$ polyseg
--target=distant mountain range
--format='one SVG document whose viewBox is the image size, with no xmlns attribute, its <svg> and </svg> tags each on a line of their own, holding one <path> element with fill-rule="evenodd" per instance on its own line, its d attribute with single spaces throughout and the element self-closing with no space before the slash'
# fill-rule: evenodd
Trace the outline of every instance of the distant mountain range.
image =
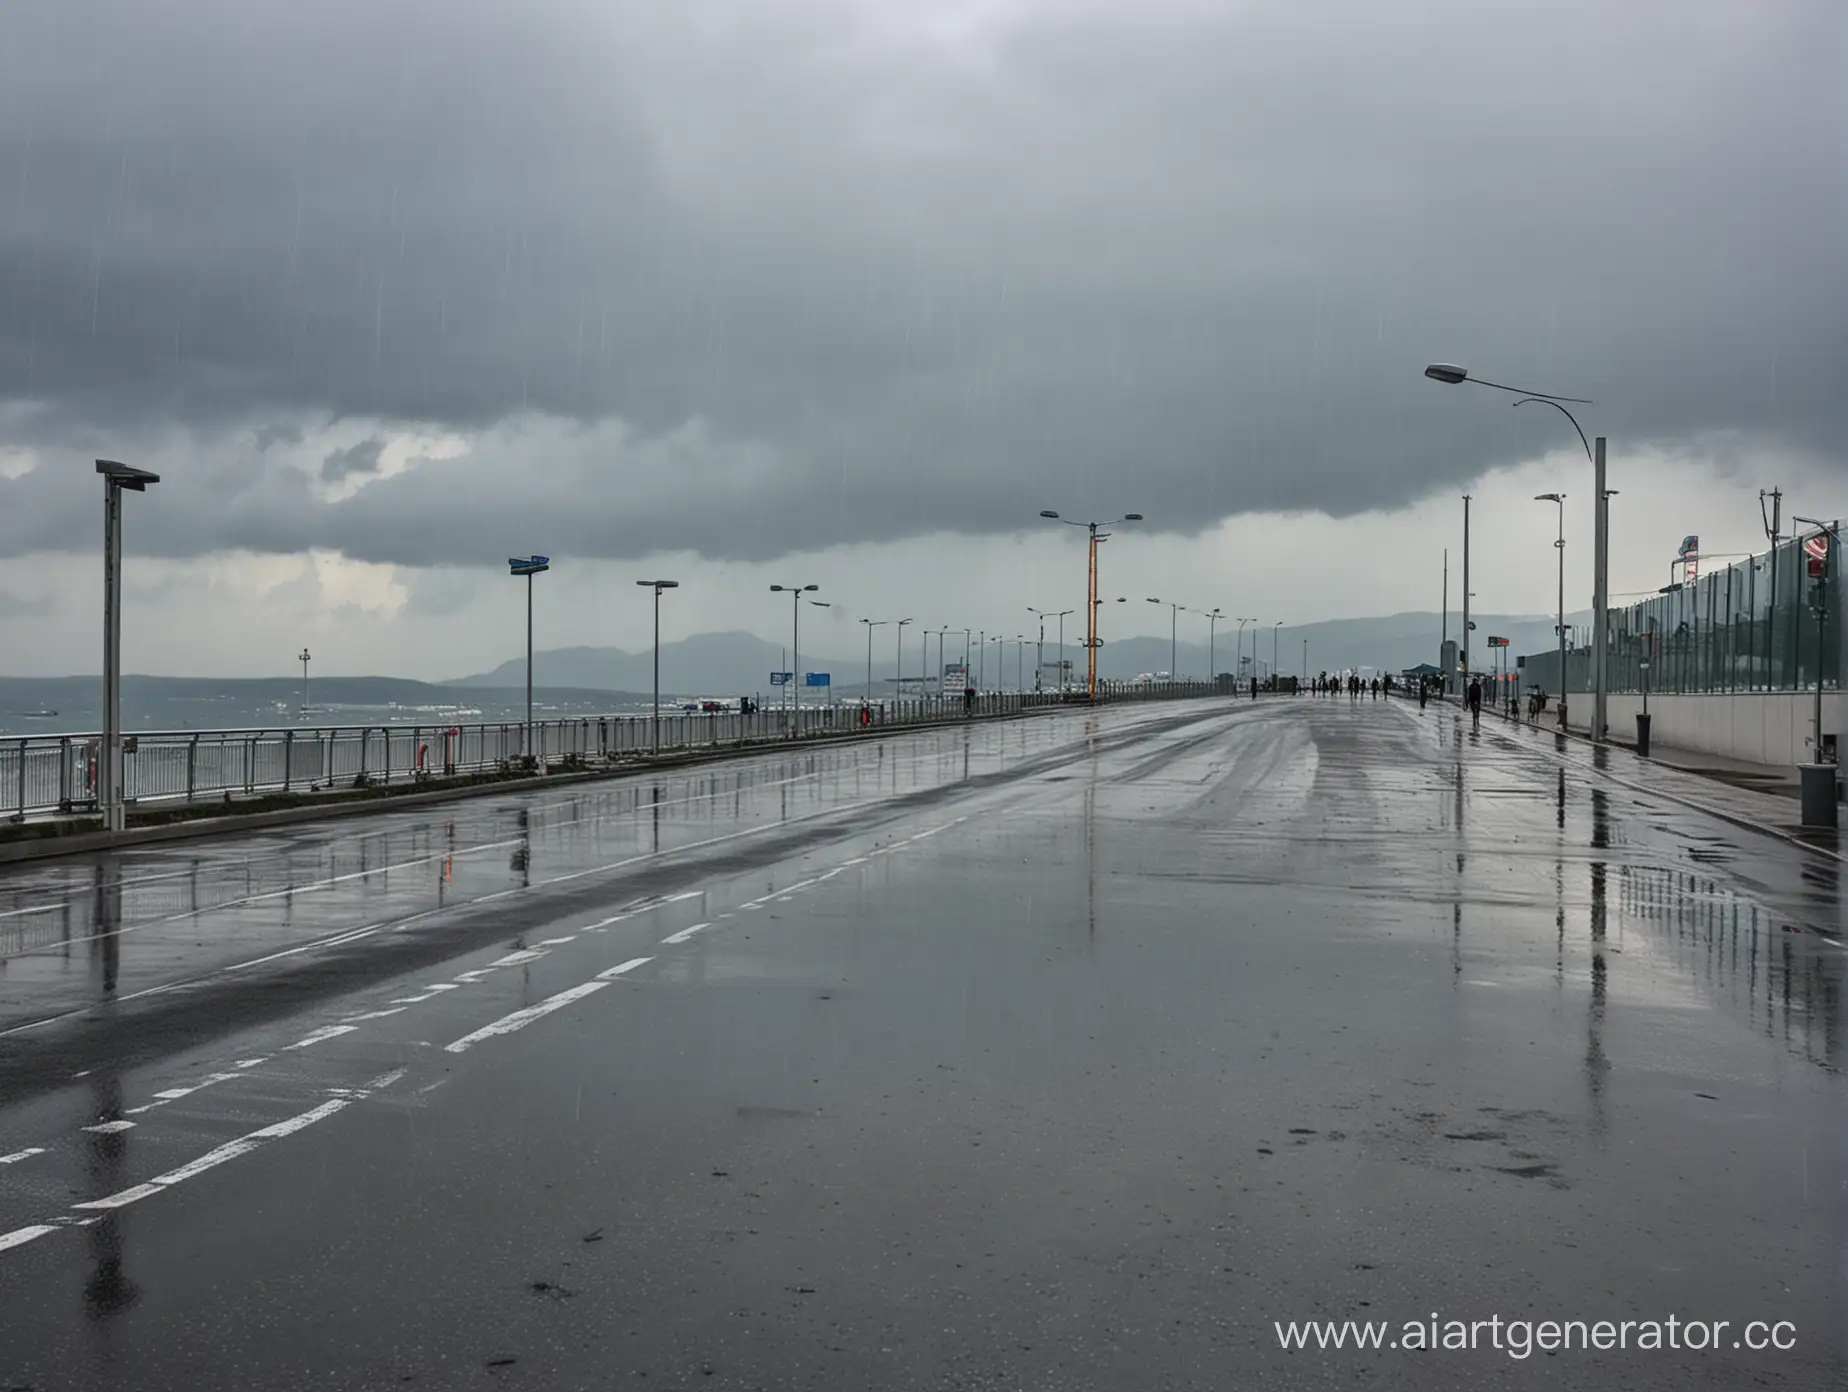
<svg viewBox="0 0 1848 1392">
<path fill-rule="evenodd" d="M 1302 669 L 1305 638 L 1311 671 L 1368 667 L 1396 671 L 1438 660 L 1443 619 L 1436 613 L 1401 614 L 1282 627 L 1274 641 L 1268 632 L 1245 630 L 1241 650 L 1268 671 L 1274 656 L 1286 674 Z M 769 674 L 787 659 L 786 649 L 741 631 L 697 635 L 660 646 L 660 672 L 664 695 L 770 694 Z M 534 652 L 535 683 L 586 690 L 651 691 L 653 679 L 653 652 L 587 646 Z M 1111 639 L 1107 619 L 1104 645 L 1099 651 L 1099 677 L 1124 680 L 1176 667 L 1182 676 L 1208 675 L 1208 644 L 1143 636 Z M 1552 616 L 1474 615 L 1476 666 L 1485 668 L 1488 636 L 1509 637 L 1513 654 L 1548 650 L 1556 643 Z M 1022 663 L 1010 636 L 1004 661 L 991 639 L 985 657 L 972 652 L 969 660 L 986 687 L 1015 686 L 1016 674 L 1030 687 L 1034 662 L 1031 640 Z M 836 696 L 858 695 L 867 680 L 866 657 L 805 652 L 800 660 L 804 672 L 830 672 Z M 480 689 L 524 687 L 526 662 L 521 655 L 491 670 L 444 685 Z M 894 642 L 887 629 L 877 633 L 871 672 L 874 693 L 889 689 L 896 672 Z M 937 666 L 940 648 L 933 636 L 926 659 L 913 629 L 906 638 L 905 675 L 912 679 Z M 1235 650 L 1241 646 L 1236 625 L 1221 625 L 1210 664 L 1222 672 L 1237 672 Z M 1068 625 L 1065 656 L 1082 676 L 1084 650 Z M 944 662 L 959 661 L 964 647 L 961 633 L 952 633 L 941 649 Z M 1049 636 L 1043 658 L 1049 666 L 1057 661 L 1055 642 Z M 1450 637 L 1460 637 L 1460 615 L 1450 615 Z M 1568 623 L 1588 621 L 1583 614 L 1568 616 Z"/>
</svg>

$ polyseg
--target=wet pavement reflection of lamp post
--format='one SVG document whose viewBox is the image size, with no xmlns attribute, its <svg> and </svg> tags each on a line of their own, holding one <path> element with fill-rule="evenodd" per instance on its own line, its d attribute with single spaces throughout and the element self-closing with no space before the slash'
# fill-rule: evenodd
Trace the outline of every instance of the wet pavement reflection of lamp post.
<svg viewBox="0 0 1848 1392">
<path fill-rule="evenodd" d="M 636 585 L 650 588 L 654 591 L 653 682 L 652 750 L 656 756 L 660 751 L 660 596 L 664 589 L 678 587 L 679 582 L 672 580 L 637 580 Z"/>
<path fill-rule="evenodd" d="M 1602 435 L 1596 438 L 1595 450 L 1566 404 L 1592 404 L 1588 399 L 1570 398 L 1516 388 L 1470 376 L 1466 369 L 1453 364 L 1437 363 L 1426 366 L 1424 376 L 1446 384 L 1473 384 L 1507 392 L 1520 398 L 1513 405 L 1536 403 L 1549 404 L 1566 416 L 1575 428 L 1594 470 L 1594 565 L 1592 681 L 1593 695 L 1593 718 L 1589 734 L 1599 742 L 1607 738 L 1608 546 L 1609 491 L 1606 487 L 1606 440 Z M 1468 591 L 1466 554 L 1465 587 Z M 1463 639 L 1468 642 L 1467 627 Z"/>
<path fill-rule="evenodd" d="M 1834 827 L 1837 823 L 1837 772 L 1835 763 L 1823 759 L 1822 700 L 1824 673 L 1822 663 L 1826 640 L 1827 592 L 1830 562 L 1840 545 L 1840 538 L 1836 524 L 1794 515 L 1793 522 L 1815 528 L 1822 537 L 1822 558 L 1810 557 L 1815 583 L 1815 611 L 1818 638 L 1813 712 L 1811 761 L 1800 767 L 1802 824 L 1807 827 Z M 1810 539 L 1805 540 L 1805 555 L 1808 551 Z M 1838 673 L 1838 690 L 1842 686 Z"/>
<path fill-rule="evenodd" d="M 104 597 L 104 719 L 102 765 L 98 778 L 98 799 L 107 832 L 125 830 L 124 776 L 120 694 L 121 598 L 121 494 L 125 491 L 145 492 L 147 485 L 160 482 L 160 475 L 115 461 L 95 460 L 95 471 L 103 476 L 105 488 Z"/>
</svg>

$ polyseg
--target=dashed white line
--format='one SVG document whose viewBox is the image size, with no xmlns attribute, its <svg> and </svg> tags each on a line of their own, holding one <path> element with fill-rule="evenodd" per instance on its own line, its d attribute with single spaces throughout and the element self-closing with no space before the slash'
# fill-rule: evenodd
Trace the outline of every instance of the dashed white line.
<svg viewBox="0 0 1848 1392">
<path fill-rule="evenodd" d="M 45 1153 L 45 1148 L 39 1147 L 30 1147 L 0 1157 L 0 1165 L 9 1165 L 23 1161 L 37 1155 Z"/>
<path fill-rule="evenodd" d="M 547 955 L 546 951 L 535 949 L 522 949 L 506 955 L 491 963 L 489 967 L 496 968 L 524 964 L 538 959 Z"/>
<path fill-rule="evenodd" d="M 598 974 L 598 980 L 605 981 L 615 979 L 636 969 L 652 960 L 648 957 L 642 957 L 627 961 Z"/>
<path fill-rule="evenodd" d="M 558 946 L 570 943 L 576 940 L 576 934 L 541 940 L 536 946 L 541 948 Z"/>
<path fill-rule="evenodd" d="M 53 1225 L 36 1224 L 14 1230 L 0 1235 L 0 1253 L 21 1246 L 57 1230 Z"/>
<path fill-rule="evenodd" d="M 690 940 L 693 936 L 712 924 L 701 922 L 679 931 L 661 940 L 662 944 L 679 944 Z"/>
<path fill-rule="evenodd" d="M 144 1183 L 99 1199 L 73 1204 L 73 1208 L 81 1210 L 111 1210 L 125 1207 L 142 1199 L 162 1192 L 162 1187 L 156 1184 Z"/>
<path fill-rule="evenodd" d="M 345 1023 L 355 1024 L 359 1022 L 384 1018 L 404 1012 L 402 1005 L 394 1008 L 381 1009 L 343 1018 Z"/>
<path fill-rule="evenodd" d="M 228 1161 L 256 1149 L 260 1142 L 247 1138 L 240 1138 L 224 1144 L 184 1165 L 155 1177 L 152 1183 L 162 1186 L 175 1185 Z"/>
<path fill-rule="evenodd" d="M 79 1128 L 86 1133 L 103 1135 L 114 1134 L 134 1128 L 137 1123 L 120 1119 Z"/>
<path fill-rule="evenodd" d="M 267 1056 L 236 1061 L 236 1066 L 240 1069 L 246 1069 L 257 1066 L 267 1061 Z"/>
<path fill-rule="evenodd" d="M 295 1050 L 309 1047 L 317 1043 L 355 1031 L 356 1026 L 348 1025 L 332 1025 L 314 1031 L 294 1043 L 284 1046 L 284 1050 Z"/>
<path fill-rule="evenodd" d="M 489 1038 L 513 1033 L 540 1018 L 604 988 L 607 983 L 593 980 L 560 992 L 536 1004 L 512 1013 L 445 1046 L 447 1052 L 460 1053 Z"/>
</svg>

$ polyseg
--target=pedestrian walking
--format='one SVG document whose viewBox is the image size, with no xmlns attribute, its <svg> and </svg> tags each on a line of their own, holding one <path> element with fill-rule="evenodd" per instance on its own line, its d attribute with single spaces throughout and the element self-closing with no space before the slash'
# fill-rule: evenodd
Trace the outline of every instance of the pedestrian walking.
<svg viewBox="0 0 1848 1392">
<path fill-rule="evenodd" d="M 1483 693 L 1481 684 L 1479 679 L 1472 677 L 1467 688 L 1466 700 L 1470 710 L 1472 719 L 1472 728 L 1479 728 Z"/>
<path fill-rule="evenodd" d="M 1419 684 L 1419 704 L 1421 711 L 1425 709 L 1428 701 L 1429 683 L 1427 679 L 1421 678 Z"/>
</svg>

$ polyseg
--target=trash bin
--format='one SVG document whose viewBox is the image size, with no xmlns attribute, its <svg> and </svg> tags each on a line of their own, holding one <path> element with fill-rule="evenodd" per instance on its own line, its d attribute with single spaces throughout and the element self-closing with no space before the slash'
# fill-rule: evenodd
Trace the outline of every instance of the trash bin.
<svg viewBox="0 0 1848 1392">
<path fill-rule="evenodd" d="M 1650 732 L 1652 716 L 1647 713 L 1638 713 L 1636 717 L 1636 753 L 1642 757 L 1648 757 L 1650 752 Z"/>
<path fill-rule="evenodd" d="M 1838 765 L 1830 763 L 1806 763 L 1798 766 L 1801 780 L 1801 823 L 1803 827 L 1830 828 L 1837 826 L 1837 781 Z"/>
</svg>

